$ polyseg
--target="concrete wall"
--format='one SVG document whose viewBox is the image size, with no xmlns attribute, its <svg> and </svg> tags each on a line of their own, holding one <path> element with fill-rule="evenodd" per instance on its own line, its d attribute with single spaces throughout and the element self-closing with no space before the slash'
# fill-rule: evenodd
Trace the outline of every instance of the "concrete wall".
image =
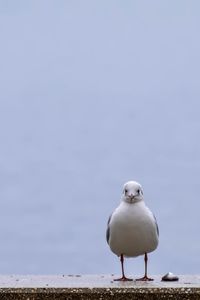
<svg viewBox="0 0 200 300">
<path fill-rule="evenodd" d="M 117 282 L 113 280 L 116 276 L 112 275 L 70 275 L 48 276 L 18 276 L 0 276 L 0 300 L 3 299 L 9 300 L 13 299 L 28 300 L 48 300 L 81 299 L 85 300 L 96 299 L 113 299 L 125 300 L 132 299 L 149 299 L 175 299 L 180 300 L 193 299 L 197 300 L 200 299 L 200 276 L 179 276 L 179 282 L 161 282 L 161 276 L 154 276 L 155 281 L 145 283 L 133 281 L 131 282 Z"/>
</svg>

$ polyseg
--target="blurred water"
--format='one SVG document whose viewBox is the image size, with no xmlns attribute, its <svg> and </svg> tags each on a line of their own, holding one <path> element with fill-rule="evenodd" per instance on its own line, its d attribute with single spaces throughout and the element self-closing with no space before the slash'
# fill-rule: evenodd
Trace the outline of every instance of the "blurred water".
<svg viewBox="0 0 200 300">
<path fill-rule="evenodd" d="M 47 106 L 43 103 L 32 104 L 33 110 L 38 111 L 38 116 L 28 112 L 29 103 L 15 109 L 15 113 L 9 118 L 1 113 L 2 127 L 6 128 L 6 134 L 1 137 L 1 190 L 0 218 L 1 226 L 0 235 L 1 243 L 0 252 L 1 264 L 1 272 L 14 273 L 77 273 L 116 272 L 119 268 L 117 260 L 110 252 L 105 242 L 105 233 L 107 217 L 120 200 L 122 185 L 126 180 L 135 179 L 143 184 L 146 202 L 156 214 L 160 227 L 160 247 L 152 256 L 152 272 L 164 272 L 169 269 L 178 272 L 197 272 L 199 243 L 196 239 L 198 213 L 199 159 L 199 142 L 197 137 L 199 128 L 198 102 L 194 103 L 196 109 L 190 112 L 190 104 L 182 106 L 173 102 L 173 111 L 162 108 L 164 104 L 159 101 L 149 102 L 128 100 L 116 102 L 114 111 L 112 103 L 103 102 L 103 98 L 100 103 L 79 102 L 79 110 L 73 104 L 55 103 Z M 134 271 L 142 271 L 142 260 L 131 264 Z M 86 107 L 91 108 L 87 116 L 83 112 Z M 105 109 L 105 115 L 100 112 Z M 157 112 L 155 117 L 155 107 Z"/>
<path fill-rule="evenodd" d="M 2 7 L 0 23 L 2 30 L 1 66 L 0 131 L 0 273 L 33 273 L 37 274 L 74 273 L 116 273 L 120 271 L 118 259 L 111 253 L 105 241 L 106 222 L 109 215 L 119 203 L 124 182 L 131 179 L 139 181 L 143 185 L 145 200 L 156 216 L 160 227 L 160 246 L 150 257 L 150 273 L 164 273 L 170 271 L 177 273 L 198 273 L 200 243 L 197 236 L 199 225 L 200 133 L 199 102 L 200 95 L 199 82 L 199 41 L 195 38 L 200 18 L 195 18 L 198 5 L 195 1 L 188 12 L 186 2 L 181 2 L 179 19 L 170 7 L 156 1 L 144 11 L 138 0 L 133 4 L 121 5 L 111 1 L 104 12 L 106 2 L 97 5 L 87 1 L 77 6 L 61 0 L 59 5 L 52 2 L 46 11 L 47 2 L 23 2 L 18 6 Z M 126 271 L 134 274 L 143 273 L 143 258 L 127 260 Z"/>
</svg>

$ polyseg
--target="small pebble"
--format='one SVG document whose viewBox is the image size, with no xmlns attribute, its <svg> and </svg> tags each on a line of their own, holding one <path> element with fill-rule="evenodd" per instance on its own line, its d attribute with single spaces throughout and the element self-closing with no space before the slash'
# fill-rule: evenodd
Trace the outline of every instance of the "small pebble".
<svg viewBox="0 0 200 300">
<path fill-rule="evenodd" d="M 177 276 L 170 272 L 169 272 L 162 277 L 162 281 L 178 281 L 179 280 L 178 276 Z"/>
</svg>

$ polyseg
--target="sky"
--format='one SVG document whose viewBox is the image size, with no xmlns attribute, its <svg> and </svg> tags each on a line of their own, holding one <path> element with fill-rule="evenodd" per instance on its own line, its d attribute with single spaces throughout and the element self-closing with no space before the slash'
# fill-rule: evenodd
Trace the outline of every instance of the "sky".
<svg viewBox="0 0 200 300">
<path fill-rule="evenodd" d="M 199 212 L 200 145 L 199 139 L 200 125 L 199 115 L 200 81 L 199 1 L 61 1 L 11 1 L 0 1 L 0 35 L 1 39 L 0 56 L 0 219 L 0 273 L 108 273 L 119 272 L 119 263 L 106 244 L 105 235 L 107 218 L 120 201 L 123 183 L 131 179 L 139 181 L 143 186 L 146 204 L 155 212 L 160 228 L 160 246 L 152 255 L 151 269 L 153 273 L 164 274 L 170 271 L 178 273 L 198 273 L 200 243 L 196 238 L 199 225 Z M 142 273 L 142 259 L 127 263 L 127 271 Z"/>
</svg>

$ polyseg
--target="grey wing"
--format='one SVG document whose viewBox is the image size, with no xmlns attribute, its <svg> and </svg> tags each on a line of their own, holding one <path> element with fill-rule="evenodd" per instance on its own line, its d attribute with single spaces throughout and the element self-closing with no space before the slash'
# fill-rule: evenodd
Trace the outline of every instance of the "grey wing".
<svg viewBox="0 0 200 300">
<path fill-rule="evenodd" d="M 106 237 L 107 242 L 109 245 L 110 231 L 110 227 L 109 226 L 112 215 L 112 213 L 109 217 L 107 224 Z"/>
<path fill-rule="evenodd" d="M 158 237 L 159 235 L 159 229 L 157 221 L 155 215 L 153 215 L 154 217 L 156 227 L 157 233 Z"/>
</svg>

